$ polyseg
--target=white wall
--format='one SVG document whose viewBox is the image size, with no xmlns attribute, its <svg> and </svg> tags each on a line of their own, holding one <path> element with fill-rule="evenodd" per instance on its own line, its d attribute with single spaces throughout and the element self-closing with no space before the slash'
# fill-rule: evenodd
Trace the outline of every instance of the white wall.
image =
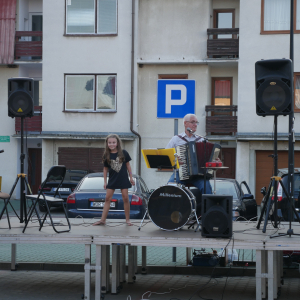
<svg viewBox="0 0 300 300">
<path fill-rule="evenodd" d="M 189 59 L 202 59 L 206 57 L 206 45 L 207 35 L 206 31 L 210 26 L 210 16 L 209 11 L 210 5 L 210 1 L 187 0 L 147 0 L 149 1 L 140 0 L 139 5 L 139 37 L 140 41 L 139 46 L 139 59 L 146 60 L 166 60 L 175 59 L 181 61 Z"/>
<path fill-rule="evenodd" d="M 240 8 L 240 33 L 239 37 L 240 41 L 239 78 L 238 100 L 239 109 L 238 132 L 255 132 L 259 133 L 264 132 L 273 132 L 274 116 L 268 116 L 264 118 L 256 115 L 255 74 L 255 62 L 264 59 L 274 59 L 289 58 L 289 34 L 278 34 L 260 35 L 261 11 L 261 0 L 253 0 L 251 1 L 241 1 Z M 288 117 L 278 116 L 278 132 L 288 132 Z M 300 62 L 298 52 L 295 51 L 295 65 L 294 72 L 300 72 Z M 295 33 L 295 50 L 300 46 L 300 36 Z M 299 128 L 300 124 L 300 119 L 296 116 L 295 128 Z"/>
<path fill-rule="evenodd" d="M 78 37 L 64 36 L 65 12 L 65 1 L 58 0 L 44 1 L 44 15 L 43 66 L 43 111 L 48 111 L 43 116 L 43 131 L 76 131 L 85 132 L 89 131 L 98 132 L 110 132 L 115 131 L 130 132 L 130 84 L 131 42 L 131 0 L 126 0 L 118 1 L 118 36 Z M 64 73 L 117 73 L 117 113 L 64 113 Z"/>
</svg>

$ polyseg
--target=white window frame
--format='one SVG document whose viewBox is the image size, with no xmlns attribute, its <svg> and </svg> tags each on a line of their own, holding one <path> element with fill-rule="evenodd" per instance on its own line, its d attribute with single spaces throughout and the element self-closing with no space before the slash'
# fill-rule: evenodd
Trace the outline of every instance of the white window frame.
<svg viewBox="0 0 300 300">
<path fill-rule="evenodd" d="M 110 1 L 115 1 L 116 5 L 116 21 L 115 19 L 116 25 L 116 31 L 114 32 L 97 33 L 98 27 L 98 20 L 99 16 L 98 11 L 98 0 L 94 0 L 94 13 L 95 17 L 94 21 L 94 33 L 71 33 L 67 32 L 67 27 L 68 29 L 67 22 L 67 15 L 68 3 L 69 3 L 73 0 L 65 0 L 65 35 L 68 36 L 116 36 L 118 33 L 118 0 L 112 0 Z"/>
<path fill-rule="evenodd" d="M 264 26 L 265 12 L 265 0 L 261 0 L 261 34 L 289 34 L 290 30 L 290 24 L 288 30 L 265 30 Z M 300 5 L 300 1 L 298 0 L 294 0 L 294 23 L 293 25 L 294 33 L 300 33 L 300 28 L 298 29 L 296 29 L 297 23 L 297 2 L 299 6 Z M 300 23 L 300 13 L 298 17 L 299 21 L 299 25 Z M 290 4 L 290 1 L 289 2 Z M 290 17 L 290 14 L 289 15 Z"/>
<path fill-rule="evenodd" d="M 113 113 L 117 112 L 117 75 L 116 73 L 110 74 L 100 74 L 96 73 L 98 74 L 64 74 L 64 112 L 84 112 L 99 113 L 97 112 L 104 113 Z M 67 77 L 70 76 L 88 77 L 94 76 L 94 80 L 93 99 L 93 108 L 91 109 L 68 109 L 66 108 L 67 104 Z M 100 76 L 111 76 L 115 77 L 115 107 L 112 109 L 97 109 L 98 91 L 98 77 Z"/>
</svg>

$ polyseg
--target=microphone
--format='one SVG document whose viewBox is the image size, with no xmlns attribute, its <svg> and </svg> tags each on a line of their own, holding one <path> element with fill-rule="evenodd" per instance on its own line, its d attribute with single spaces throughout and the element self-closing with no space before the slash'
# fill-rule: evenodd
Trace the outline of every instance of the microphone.
<svg viewBox="0 0 300 300">
<path fill-rule="evenodd" d="M 186 129 L 189 133 L 194 134 L 194 131 L 190 128 L 189 127 Z M 206 137 L 198 135 L 199 134 L 195 134 L 205 140 L 208 140 Z"/>
<path fill-rule="evenodd" d="M 0 153 L 3 153 L 4 151 L 5 150 L 0 150 Z"/>
</svg>

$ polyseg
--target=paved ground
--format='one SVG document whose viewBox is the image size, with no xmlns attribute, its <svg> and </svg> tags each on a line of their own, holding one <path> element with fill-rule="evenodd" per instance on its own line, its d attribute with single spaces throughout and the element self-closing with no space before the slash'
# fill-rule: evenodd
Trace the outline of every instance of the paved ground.
<svg viewBox="0 0 300 300">
<path fill-rule="evenodd" d="M 193 276 L 179 275 L 137 275 L 137 281 L 133 284 L 124 283 L 121 291 L 118 295 L 106 294 L 104 299 L 109 300 L 138 300 L 142 299 L 161 300 L 195 300 L 199 299 L 212 300 L 255 300 L 256 296 L 255 283 L 255 277 L 231 277 L 213 278 L 197 275 Z M 82 299 L 84 288 L 83 281 L 83 273 L 69 272 L 18 271 L 17 272 L 5 271 L 0 271 L 0 299 L 11 300 L 34 300 L 38 299 L 55 300 L 67 300 Z M 281 287 L 281 296 L 279 295 L 278 299 L 299 300 L 300 289 L 299 280 L 290 278 L 285 280 L 285 284 Z M 94 284 L 92 284 L 91 299 L 94 299 Z M 94 282 L 94 275 L 92 275 L 92 282 Z"/>
<path fill-rule="evenodd" d="M 194 299 L 221 299 L 240 300 L 242 290 L 244 294 L 243 300 L 255 299 L 255 279 L 250 277 L 242 278 L 211 278 L 199 276 L 165 275 L 138 275 L 135 284 L 124 284 L 120 294 L 114 295 L 109 294 L 105 295 L 105 299 L 109 300 L 128 299 L 134 300 L 145 299 L 176 299 L 181 300 Z M 82 273 L 50 272 L 22 272 L 0 271 L 1 278 L 0 283 L 1 299 L 12 300 L 22 299 L 26 300 L 37 299 L 67 299 L 81 299 L 84 290 Z M 91 296 L 94 300 L 94 286 L 93 284 Z M 288 298 L 290 300 L 297 298 Z M 92 280 L 94 283 L 94 275 Z"/>
</svg>

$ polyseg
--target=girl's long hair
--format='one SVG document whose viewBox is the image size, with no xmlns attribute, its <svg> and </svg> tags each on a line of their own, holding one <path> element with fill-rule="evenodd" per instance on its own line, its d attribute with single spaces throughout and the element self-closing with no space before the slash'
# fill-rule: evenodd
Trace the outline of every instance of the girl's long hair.
<svg viewBox="0 0 300 300">
<path fill-rule="evenodd" d="M 117 156 L 121 162 L 124 162 L 125 158 L 123 153 L 121 140 L 117 134 L 111 134 L 107 136 L 105 140 L 105 150 L 103 156 L 103 162 L 106 161 L 107 161 L 108 164 L 110 164 L 110 150 L 108 147 L 108 139 L 111 138 L 115 138 L 117 141 Z"/>
</svg>

